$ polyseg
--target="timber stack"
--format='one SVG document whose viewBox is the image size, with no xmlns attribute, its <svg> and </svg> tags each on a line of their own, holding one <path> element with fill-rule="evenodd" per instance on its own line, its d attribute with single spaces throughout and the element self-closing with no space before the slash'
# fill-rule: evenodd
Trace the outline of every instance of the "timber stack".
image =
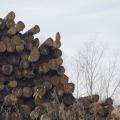
<svg viewBox="0 0 120 120">
<path fill-rule="evenodd" d="M 65 74 L 65 69 L 62 65 L 63 61 L 62 57 L 62 51 L 60 50 L 61 44 L 61 38 L 59 32 L 57 32 L 54 39 L 50 37 L 48 38 L 41 44 L 38 38 L 36 38 L 33 36 L 41 31 L 38 25 L 33 26 L 31 29 L 24 33 L 23 32 L 25 25 L 22 21 L 15 22 L 15 14 L 12 10 L 11 12 L 7 14 L 5 18 L 0 18 L 0 120 L 95 120 L 102 120 L 101 117 L 110 120 L 111 111 L 113 110 L 112 101 L 110 98 L 103 102 L 99 104 L 99 96 L 95 95 L 82 98 L 78 100 L 74 99 L 73 92 L 75 87 L 74 84 L 69 82 L 69 78 Z M 97 115 L 98 119 L 95 119 Z"/>
<path fill-rule="evenodd" d="M 62 65 L 63 61 L 61 55 L 62 57 L 62 51 L 59 49 L 61 45 L 60 36 L 59 32 L 56 33 L 55 40 L 50 37 L 45 40 L 44 43 L 40 44 L 39 39 L 33 36 L 41 31 L 38 25 L 33 26 L 31 29 L 24 33 L 21 32 L 25 29 L 25 24 L 21 21 L 15 22 L 15 14 L 12 10 L 11 12 L 7 14 L 4 18 L 0 18 L 0 101 L 1 111 L 0 120 L 22 120 L 39 119 L 42 114 L 46 113 L 46 107 L 45 103 L 49 103 L 55 101 L 58 103 L 63 102 L 67 105 L 72 105 L 75 100 L 72 94 L 74 90 L 74 84 L 68 82 L 68 78 L 65 74 L 65 69 Z"/>
</svg>

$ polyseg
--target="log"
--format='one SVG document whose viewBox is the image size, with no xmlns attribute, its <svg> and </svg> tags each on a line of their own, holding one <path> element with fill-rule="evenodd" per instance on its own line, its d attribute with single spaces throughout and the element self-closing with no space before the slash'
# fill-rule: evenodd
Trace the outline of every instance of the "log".
<svg viewBox="0 0 120 120">
<path fill-rule="evenodd" d="M 6 96 L 5 95 L 4 102 L 6 105 L 16 105 L 18 100 L 16 96 L 14 94 L 10 94 Z"/>
<path fill-rule="evenodd" d="M 10 88 L 14 88 L 17 87 L 17 81 L 13 80 L 14 81 L 10 81 L 8 84 L 8 85 Z"/>
<path fill-rule="evenodd" d="M 19 63 L 21 69 L 28 69 L 30 65 L 31 64 L 27 61 L 20 61 L 20 65 Z"/>
<path fill-rule="evenodd" d="M 29 87 L 24 87 L 23 90 L 23 96 L 28 98 L 32 97 L 33 92 L 31 88 Z"/>
<path fill-rule="evenodd" d="M 25 43 L 32 43 L 34 39 L 34 36 L 33 35 L 29 35 L 25 36 L 22 35 L 23 39 L 27 42 Z"/>
<path fill-rule="evenodd" d="M 40 50 L 41 55 L 48 55 L 50 52 L 50 47 L 53 47 L 54 45 L 53 39 L 51 38 L 47 38 L 49 39 L 46 39 L 44 43 L 40 46 L 39 50 Z"/>
<path fill-rule="evenodd" d="M 14 20 L 15 18 L 15 13 L 12 11 L 8 13 L 4 19 L 5 21 Z"/>
<path fill-rule="evenodd" d="M 52 38 L 47 38 L 43 44 L 42 45 L 44 46 L 53 47 L 54 43 Z"/>
<path fill-rule="evenodd" d="M 72 94 L 74 92 L 75 86 L 73 83 L 66 83 L 64 86 L 64 93 L 67 93 Z"/>
<path fill-rule="evenodd" d="M 114 109 L 115 108 L 111 105 L 109 105 L 105 107 L 104 108 L 107 114 L 111 114 L 111 113 Z"/>
<path fill-rule="evenodd" d="M 52 83 L 53 86 L 57 86 L 58 85 L 60 81 L 60 77 L 56 76 L 52 76 L 54 77 L 47 78 L 49 79 L 45 81 L 49 81 L 48 80 Z"/>
<path fill-rule="evenodd" d="M 2 72 L 6 75 L 10 75 L 11 74 L 13 70 L 13 66 L 10 64 L 6 64 L 2 66 Z"/>
<path fill-rule="evenodd" d="M 11 40 L 14 45 L 16 45 L 20 43 L 21 39 L 19 35 L 15 35 L 11 37 Z"/>
<path fill-rule="evenodd" d="M 60 83 L 56 84 L 58 85 L 54 85 L 55 87 L 54 88 L 54 92 L 55 90 L 57 95 L 62 97 L 64 93 L 64 85 Z M 61 92 L 61 93 L 60 94 L 60 92 Z"/>
<path fill-rule="evenodd" d="M 33 120 L 38 119 L 39 115 L 39 112 L 35 111 L 32 111 L 30 114 L 30 116 L 31 120 Z"/>
<path fill-rule="evenodd" d="M 22 95 L 22 91 L 23 93 L 22 88 L 15 88 L 13 89 L 12 90 L 12 94 L 13 94 L 17 97 L 21 97 Z"/>
<path fill-rule="evenodd" d="M 64 84 L 68 83 L 69 78 L 64 74 L 64 75 L 59 76 L 60 82 L 61 84 L 66 85 Z"/>
<path fill-rule="evenodd" d="M 43 84 L 43 87 L 47 90 L 45 91 L 50 91 L 48 90 L 52 89 L 52 84 L 50 82 L 44 81 L 46 82 L 43 82 L 42 86 Z"/>
<path fill-rule="evenodd" d="M 21 114 L 18 112 L 14 112 L 12 113 L 11 114 L 11 119 L 9 120 L 21 120 Z"/>
<path fill-rule="evenodd" d="M 57 95 L 61 97 L 62 95 L 63 97 L 64 91 L 65 90 L 58 89 L 57 91 Z"/>
<path fill-rule="evenodd" d="M 68 83 L 68 77 L 65 75 L 60 76 L 56 75 L 52 76 L 48 75 L 42 75 L 38 77 L 38 79 L 52 83 L 52 85 L 57 86 L 59 83 L 64 85 L 64 84 Z"/>
<path fill-rule="evenodd" d="M 36 34 L 40 32 L 40 29 L 38 25 L 36 25 L 33 27 L 25 33 L 24 32 L 23 36 L 27 36 Z"/>
<path fill-rule="evenodd" d="M 7 52 L 15 52 L 15 45 L 10 41 L 6 43 L 6 48 Z"/>
<path fill-rule="evenodd" d="M 60 65 L 62 65 L 63 61 L 62 58 L 56 58 L 58 59 L 53 59 L 49 60 L 48 64 L 49 68 L 49 69 L 53 70 L 57 70 Z"/>
<path fill-rule="evenodd" d="M 32 43 L 34 47 L 39 47 L 40 45 L 40 40 L 37 38 L 35 38 Z"/>
<path fill-rule="evenodd" d="M 62 56 L 62 51 L 59 49 L 54 49 L 54 51 L 52 51 L 52 55 L 54 58 L 58 58 Z"/>
<path fill-rule="evenodd" d="M 29 79 L 34 78 L 35 74 L 34 74 L 33 70 L 22 70 L 21 73 L 22 73 L 22 77 L 25 78 Z"/>
<path fill-rule="evenodd" d="M 36 106 L 41 105 L 42 99 L 42 98 L 45 94 L 46 92 L 46 88 L 42 86 L 36 86 L 34 87 L 34 91 L 33 98 L 34 96 L 35 105 L 38 105 Z"/>
<path fill-rule="evenodd" d="M 105 101 L 105 104 L 108 105 L 112 105 L 113 104 L 113 100 L 111 98 L 107 98 Z"/>
<path fill-rule="evenodd" d="M 63 61 L 64 60 L 60 57 L 56 59 L 57 66 L 58 65 L 62 65 Z"/>
<path fill-rule="evenodd" d="M 22 104 L 21 106 L 20 104 L 20 112 L 22 115 L 22 119 L 28 119 L 30 115 L 31 111 L 31 108 L 27 105 Z"/>
<path fill-rule="evenodd" d="M 30 53 L 30 56 L 28 57 L 28 61 L 33 62 L 35 62 L 39 60 L 40 54 L 39 49 L 37 47 L 33 47 Z"/>
<path fill-rule="evenodd" d="M 50 51 L 48 47 L 46 46 L 41 45 L 39 49 L 41 55 L 43 55 L 47 56 L 48 55 Z"/>
<path fill-rule="evenodd" d="M 38 70 L 39 74 L 46 73 L 50 70 L 49 69 L 48 64 L 44 64 L 46 63 L 42 64 L 43 65 L 39 66 Z"/>
<path fill-rule="evenodd" d="M 5 44 L 9 42 L 10 41 L 10 37 L 9 37 L 5 35 L 4 34 L 1 38 L 1 42 L 2 40 Z"/>
<path fill-rule="evenodd" d="M 103 112 L 104 112 L 104 110 L 103 106 L 100 105 L 100 103 L 96 102 L 92 104 L 91 103 L 90 112 L 95 114 L 96 115 L 100 114 L 99 115 Z"/>
<path fill-rule="evenodd" d="M 75 101 L 75 99 L 72 94 L 64 94 L 63 97 L 63 103 L 68 106 L 72 105 Z"/>
<path fill-rule="evenodd" d="M 80 107 L 82 107 L 82 109 L 88 110 L 91 106 L 91 102 L 87 99 L 86 99 L 83 97 L 78 99 L 78 104 L 79 102 Z"/>
<path fill-rule="evenodd" d="M 92 101 L 94 102 L 98 102 L 99 100 L 99 95 L 95 94 L 96 95 L 92 95 Z"/>
<path fill-rule="evenodd" d="M 57 32 L 55 37 L 57 41 L 58 39 L 60 42 L 61 38 L 60 34 L 61 33 Z"/>
<path fill-rule="evenodd" d="M 61 42 L 59 40 L 55 40 L 54 44 L 54 48 L 60 48 L 61 46 Z"/>
<path fill-rule="evenodd" d="M 60 48 L 61 46 L 61 42 L 60 41 L 61 39 L 60 34 L 61 33 L 57 32 L 55 37 L 54 48 Z"/>
<path fill-rule="evenodd" d="M 10 28 L 7 33 L 9 34 L 7 35 L 11 35 L 11 36 L 16 34 L 17 32 L 17 30 L 15 26 L 14 26 Z"/>
<path fill-rule="evenodd" d="M 59 66 L 57 70 L 57 74 L 59 75 L 63 75 L 65 72 L 65 68 L 63 66 Z"/>
<path fill-rule="evenodd" d="M 95 94 L 95 95 L 83 97 L 82 100 L 86 100 L 90 102 L 91 103 L 98 102 L 99 98 L 99 96 Z"/>
<path fill-rule="evenodd" d="M 2 41 L 0 41 L 0 53 L 2 53 L 6 51 L 6 46 L 4 42 Z"/>
<path fill-rule="evenodd" d="M 7 29 L 8 27 L 10 30 L 10 28 L 15 26 L 15 21 L 12 19 L 8 20 L 6 22 Z"/>
<path fill-rule="evenodd" d="M 36 98 L 37 98 L 41 99 L 44 94 L 45 96 L 46 90 L 46 88 L 45 87 L 40 85 L 41 86 L 35 86 L 34 89 L 34 95 L 32 95 Z"/>
<path fill-rule="evenodd" d="M 25 48 L 24 45 L 24 42 L 23 44 L 22 42 L 18 44 L 14 47 L 16 47 L 16 51 L 19 53 L 20 53 L 25 50 L 23 49 Z"/>
<path fill-rule="evenodd" d="M 18 21 L 16 25 L 15 26 L 17 30 L 17 32 L 23 31 L 25 27 L 25 25 L 22 21 Z"/>
<path fill-rule="evenodd" d="M 25 51 L 20 54 L 21 60 L 22 61 L 28 61 L 29 53 L 30 52 Z"/>
<path fill-rule="evenodd" d="M 46 107 L 43 105 L 41 105 L 36 107 L 35 106 L 34 111 L 39 112 L 39 114 L 40 116 L 45 113 L 46 113 Z"/>
<path fill-rule="evenodd" d="M 33 47 L 33 45 L 30 41 L 29 43 L 26 43 L 25 46 L 26 49 L 31 51 Z"/>
<path fill-rule="evenodd" d="M 112 105 L 113 104 L 113 100 L 109 97 L 108 98 L 102 101 L 101 100 L 101 105 L 104 106 Z"/>
<path fill-rule="evenodd" d="M 40 120 L 51 120 L 51 116 L 47 113 L 46 113 L 42 115 L 41 114 Z"/>
</svg>

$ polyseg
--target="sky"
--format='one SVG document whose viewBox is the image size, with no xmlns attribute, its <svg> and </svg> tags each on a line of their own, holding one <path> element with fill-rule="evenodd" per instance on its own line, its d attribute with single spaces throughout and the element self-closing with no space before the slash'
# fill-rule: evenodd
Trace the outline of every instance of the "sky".
<svg viewBox="0 0 120 120">
<path fill-rule="evenodd" d="M 48 37 L 55 37 L 56 32 L 60 31 L 61 35 L 62 49 L 64 53 L 70 56 L 77 52 L 85 41 L 96 40 L 98 40 L 100 44 L 105 44 L 107 48 L 116 52 L 120 51 L 120 19 L 120 0 L 15 0 L 9 1 L 11 0 L 5 0 L 3 1 L 1 0 L 0 5 L 0 17 L 4 17 L 7 13 L 11 11 L 15 11 L 16 15 L 16 22 L 20 20 L 24 22 L 26 26 L 25 32 L 27 30 L 36 24 L 40 26 L 41 32 L 36 36 L 42 41 L 43 41 Z"/>
<path fill-rule="evenodd" d="M 100 46 L 104 45 L 107 50 L 108 48 L 109 53 L 113 52 L 119 54 L 120 52 L 120 0 L 1 0 L 0 3 L 0 17 L 4 18 L 6 14 L 10 12 L 10 11 L 14 11 L 16 14 L 16 22 L 18 21 L 22 21 L 25 23 L 26 27 L 24 31 L 23 32 L 27 31 L 28 30 L 36 24 L 40 26 L 41 31 L 36 36 L 41 40 L 39 41 L 44 41 L 47 37 L 51 37 L 55 38 L 55 34 L 60 31 L 61 37 L 62 46 L 61 48 L 63 51 L 64 55 L 68 56 L 72 56 L 78 52 L 78 50 L 82 48 L 84 43 L 93 40 L 99 41 Z M 105 59 L 107 64 L 109 59 L 108 55 Z"/>
</svg>

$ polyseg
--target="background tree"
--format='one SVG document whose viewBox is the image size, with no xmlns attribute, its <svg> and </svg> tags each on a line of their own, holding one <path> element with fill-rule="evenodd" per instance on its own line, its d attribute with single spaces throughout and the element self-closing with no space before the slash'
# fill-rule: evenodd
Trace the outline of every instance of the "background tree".
<svg viewBox="0 0 120 120">
<path fill-rule="evenodd" d="M 120 85 L 120 67 L 118 61 L 118 57 L 115 56 L 108 58 L 108 56 L 105 48 L 96 41 L 89 41 L 91 42 L 86 42 L 83 47 L 83 48 L 80 49 L 77 54 L 72 57 L 71 56 L 68 60 L 68 57 L 64 57 L 64 58 L 66 62 L 64 63 L 66 67 L 66 73 L 70 76 L 70 80 L 75 83 L 76 87 L 75 91 L 75 95 L 78 99 L 81 96 L 97 94 L 101 95 L 100 96 L 100 98 L 113 97 L 113 99 L 116 95 Z"/>
</svg>

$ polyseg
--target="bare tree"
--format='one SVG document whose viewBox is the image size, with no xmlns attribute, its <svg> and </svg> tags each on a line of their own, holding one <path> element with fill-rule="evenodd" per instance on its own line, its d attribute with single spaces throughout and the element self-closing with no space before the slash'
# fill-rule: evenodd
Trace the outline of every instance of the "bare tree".
<svg viewBox="0 0 120 120">
<path fill-rule="evenodd" d="M 101 81 L 103 81 L 102 85 L 103 91 L 103 97 L 107 98 L 108 97 L 114 97 L 116 93 L 119 88 L 120 84 L 120 76 L 119 78 L 120 74 L 120 68 L 117 57 L 115 56 L 111 58 L 113 59 L 112 60 L 107 62 L 105 67 L 104 70 L 101 71 L 104 73 L 101 73 Z"/>
<path fill-rule="evenodd" d="M 79 65 L 79 73 L 80 71 L 82 76 L 80 78 L 81 80 L 79 81 L 82 81 L 82 86 L 83 84 L 86 91 L 87 95 L 92 95 L 95 88 L 95 84 L 97 83 L 99 79 L 98 80 L 100 73 L 101 66 L 102 62 L 102 59 L 104 51 L 104 50 L 102 47 L 100 50 L 99 46 L 96 46 L 95 41 L 91 41 L 91 42 L 85 44 L 84 48 L 82 49 L 84 50 L 79 51 L 78 55 L 75 58 Z"/>
<path fill-rule="evenodd" d="M 74 81 L 76 85 L 76 87 L 75 94 L 77 98 L 84 95 L 92 95 L 96 93 L 100 95 L 101 98 L 112 97 L 116 96 L 118 90 L 120 85 L 120 79 L 119 74 L 120 76 L 119 69 L 119 65 L 117 61 L 117 57 L 111 57 L 111 62 L 109 62 L 109 59 L 105 57 L 105 48 L 101 45 L 99 44 L 95 41 L 91 41 L 86 43 L 85 44 L 83 47 L 74 57 L 70 58 L 71 62 L 70 63 L 67 67 L 67 71 L 71 70 L 69 71 L 68 74 Z M 68 64 L 68 62 L 64 63 L 67 64 Z"/>
<path fill-rule="evenodd" d="M 78 63 L 73 57 L 65 55 L 64 53 L 62 57 L 63 57 L 63 59 L 64 62 L 63 63 L 65 67 L 66 71 L 65 73 L 69 76 L 69 81 L 75 83 L 75 87 L 76 85 L 74 95 L 78 98 L 79 97 L 79 93 L 82 93 L 78 90 L 82 90 L 81 89 L 79 85 L 80 81 L 79 82 L 80 78 L 79 65 Z"/>
</svg>

